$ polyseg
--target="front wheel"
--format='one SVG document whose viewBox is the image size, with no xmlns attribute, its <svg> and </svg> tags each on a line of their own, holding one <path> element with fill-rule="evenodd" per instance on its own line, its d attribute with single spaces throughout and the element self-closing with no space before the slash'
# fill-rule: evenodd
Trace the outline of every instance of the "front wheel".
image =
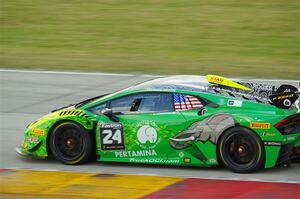
<svg viewBox="0 0 300 199">
<path fill-rule="evenodd" d="M 50 135 L 49 143 L 50 149 L 55 158 L 60 161 L 66 164 L 73 165 L 84 163 L 90 159 L 92 152 L 92 144 L 90 135 L 83 129 L 80 125 L 73 122 L 63 122 L 55 127 Z"/>
<path fill-rule="evenodd" d="M 240 173 L 248 173 L 253 172 L 263 167 L 265 155 L 264 149 L 261 141 L 259 137 L 254 133 L 250 130 L 245 128 L 240 127 L 236 127 L 229 130 L 224 133 L 220 140 L 219 149 L 219 154 L 220 158 L 227 168 L 228 168 L 235 172 Z"/>
</svg>

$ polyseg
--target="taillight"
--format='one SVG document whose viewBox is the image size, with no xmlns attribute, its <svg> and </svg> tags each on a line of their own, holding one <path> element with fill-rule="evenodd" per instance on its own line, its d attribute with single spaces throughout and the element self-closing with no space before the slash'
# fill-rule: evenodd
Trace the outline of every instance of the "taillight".
<svg viewBox="0 0 300 199">
<path fill-rule="evenodd" d="M 281 134 L 285 135 L 288 134 L 299 133 L 300 131 L 300 113 L 298 113 L 283 119 L 276 124 L 275 127 L 279 130 Z"/>
<path fill-rule="evenodd" d="M 278 122 L 275 126 L 277 128 L 278 128 L 283 125 L 286 121 L 287 120 L 283 119 L 282 120 Z"/>
<path fill-rule="evenodd" d="M 295 148 L 294 149 L 294 154 L 299 155 L 300 155 L 300 146 L 299 146 Z"/>
</svg>

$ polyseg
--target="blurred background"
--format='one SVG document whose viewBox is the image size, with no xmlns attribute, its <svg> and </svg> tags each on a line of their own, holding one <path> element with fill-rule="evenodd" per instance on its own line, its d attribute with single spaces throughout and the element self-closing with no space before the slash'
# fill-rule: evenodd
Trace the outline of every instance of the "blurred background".
<svg viewBox="0 0 300 199">
<path fill-rule="evenodd" d="M 299 0 L 260 0 L 252 1 L 230 0 L 192 0 L 188 1 L 178 0 L 85 0 L 1 0 L 1 42 L 0 67 L 5 68 L 54 70 L 96 71 L 124 73 L 171 74 L 194 74 L 205 75 L 209 73 L 233 77 L 253 77 L 293 79 L 299 80 L 300 72 L 300 5 Z"/>
</svg>

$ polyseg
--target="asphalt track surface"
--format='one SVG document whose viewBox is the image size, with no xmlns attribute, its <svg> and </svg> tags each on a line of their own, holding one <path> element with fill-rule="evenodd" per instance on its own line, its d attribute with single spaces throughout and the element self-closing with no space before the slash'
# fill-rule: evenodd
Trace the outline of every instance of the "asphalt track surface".
<svg viewBox="0 0 300 199">
<path fill-rule="evenodd" d="M 119 90 L 138 83 L 155 78 L 154 76 L 144 75 L 133 75 L 98 73 L 38 72 L 28 71 L 0 70 L 0 113 L 0 168 L 5 169 L 57 170 L 83 172 L 92 172 L 114 174 L 131 174 L 181 177 L 215 179 L 224 179 L 252 181 L 289 182 L 300 183 L 300 164 L 294 164 L 289 168 L 276 168 L 264 170 L 253 174 L 236 174 L 224 168 L 198 168 L 166 166 L 159 166 L 135 164 L 111 163 L 91 162 L 87 164 L 78 166 L 72 166 L 64 165 L 53 159 L 39 160 L 23 158 L 16 154 L 15 148 L 22 143 L 24 128 L 31 122 L 56 108 L 83 100 L 87 98 Z M 300 82 L 289 82 L 297 86 Z"/>
</svg>

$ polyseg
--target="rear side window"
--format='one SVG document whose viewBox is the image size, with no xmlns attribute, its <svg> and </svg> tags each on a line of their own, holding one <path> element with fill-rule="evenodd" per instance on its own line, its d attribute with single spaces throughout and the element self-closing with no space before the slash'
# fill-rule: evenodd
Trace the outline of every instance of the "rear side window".
<svg viewBox="0 0 300 199">
<path fill-rule="evenodd" d="M 137 110 L 140 112 L 170 112 L 174 111 L 172 100 L 172 95 L 168 93 L 146 93 L 142 95 L 142 96 L 140 104 Z"/>
<path fill-rule="evenodd" d="M 174 95 L 173 93 L 173 98 L 175 111 L 188 110 L 198 109 L 204 106 L 203 104 L 198 97 L 197 97 L 190 95 L 175 93 Z"/>
</svg>

